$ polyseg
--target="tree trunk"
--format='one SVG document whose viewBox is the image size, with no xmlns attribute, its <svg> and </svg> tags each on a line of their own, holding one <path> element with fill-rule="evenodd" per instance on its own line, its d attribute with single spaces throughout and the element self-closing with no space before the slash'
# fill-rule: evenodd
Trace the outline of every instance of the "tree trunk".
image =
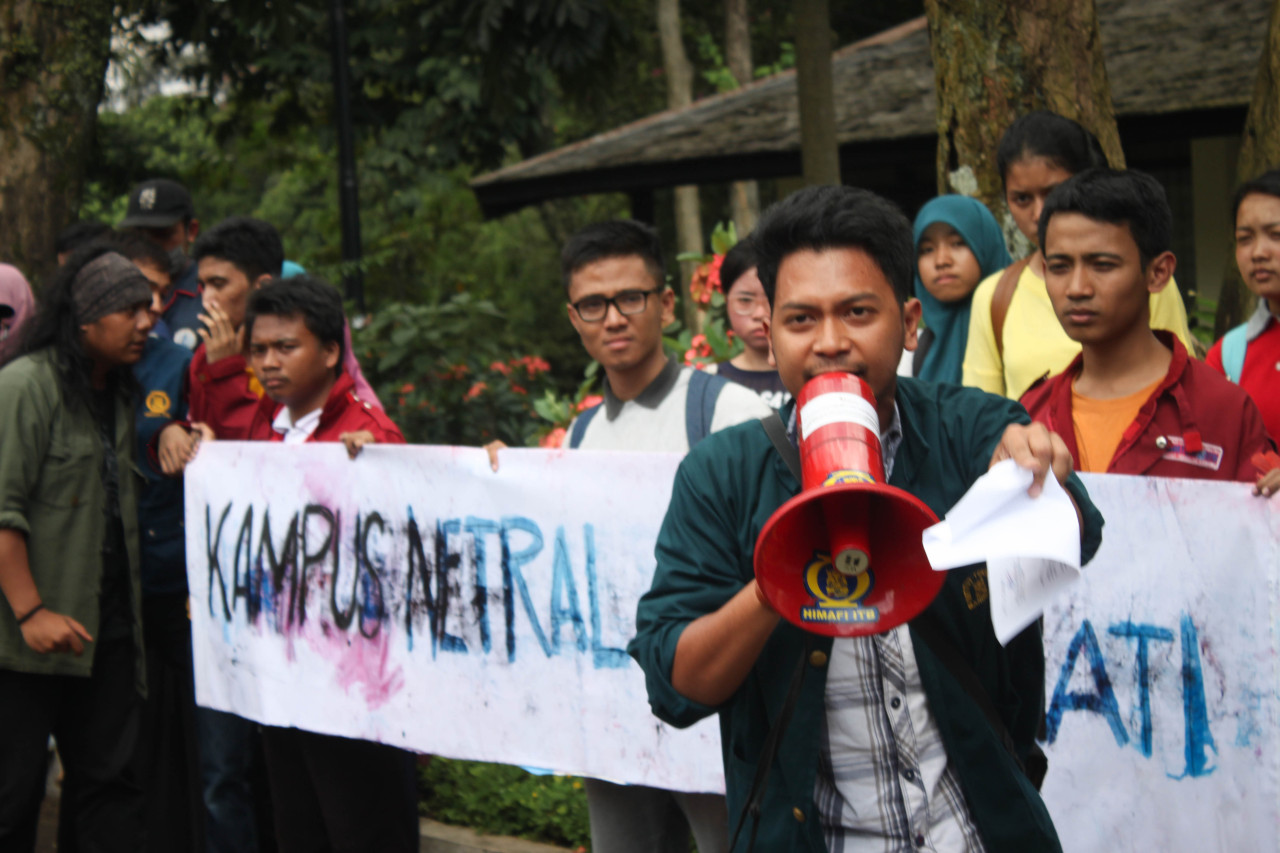
<svg viewBox="0 0 1280 853">
<path fill-rule="evenodd" d="M 1101 46 L 1095 0 L 925 0 L 937 92 L 937 182 L 940 193 L 959 192 L 977 196 L 1003 221 L 1005 211 L 1001 181 L 995 161 L 999 139 L 1015 118 L 1032 110 L 1046 109 L 1075 120 L 1096 134 L 1112 166 L 1122 168 L 1124 163 Z"/>
<path fill-rule="evenodd" d="M 726 47 L 725 54 L 727 65 L 740 87 L 753 81 L 753 68 L 747 0 L 725 0 L 726 32 L 725 43 Z M 755 181 L 738 181 L 731 185 L 730 192 L 732 217 L 739 237 L 745 237 L 754 227 L 759 215 L 759 204 L 758 187 Z"/>
<path fill-rule="evenodd" d="M 1252 100 L 1246 119 L 1237 169 L 1238 182 L 1243 183 L 1280 164 L 1280 0 L 1273 0 L 1267 39 L 1261 56 Z M 1237 267 L 1231 263 L 1225 276 L 1215 316 L 1214 339 L 1220 338 L 1227 331 L 1245 320 L 1255 307 L 1256 297 L 1241 281 Z"/>
<path fill-rule="evenodd" d="M 840 184 L 839 156 L 834 123 L 834 103 L 831 66 L 832 48 L 832 32 L 830 26 L 829 0 L 798 0 L 796 7 L 796 64 L 803 177 L 806 184 Z"/>
<path fill-rule="evenodd" d="M 75 219 L 80 200 L 84 170 L 103 90 L 113 18 L 113 3 L 108 0 L 0 0 L 0 259 L 18 266 L 35 285 L 46 279 L 55 266 L 54 240 L 58 231 Z"/>
<path fill-rule="evenodd" d="M 657 0 L 657 18 L 668 93 L 668 107 L 673 109 L 686 106 L 692 102 L 692 84 L 693 72 L 683 46 L 680 21 L 679 0 Z M 678 253 L 703 253 L 703 245 L 698 186 L 681 186 L 674 189 Z M 694 262 L 683 262 L 680 267 L 681 280 L 679 289 L 682 299 L 686 326 L 697 332 L 701 331 L 704 313 L 691 297 L 689 291 L 689 282 L 697 266 Z"/>
</svg>

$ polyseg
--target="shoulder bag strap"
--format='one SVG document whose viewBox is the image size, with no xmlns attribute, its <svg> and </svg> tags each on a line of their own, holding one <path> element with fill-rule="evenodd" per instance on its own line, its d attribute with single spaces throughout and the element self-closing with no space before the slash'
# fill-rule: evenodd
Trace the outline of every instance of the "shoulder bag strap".
<svg viewBox="0 0 1280 853">
<path fill-rule="evenodd" d="M 1008 266 L 997 284 L 993 297 L 991 307 L 991 315 L 994 337 L 997 351 L 1003 362 L 1003 331 L 1009 308 L 1019 279 L 1031 260 L 1030 256 Z"/>
<path fill-rule="evenodd" d="M 569 438 L 568 447 L 571 449 L 577 449 L 580 445 L 588 425 L 597 412 L 601 408 L 602 404 L 598 404 L 581 412 L 573 424 Z"/>
</svg>

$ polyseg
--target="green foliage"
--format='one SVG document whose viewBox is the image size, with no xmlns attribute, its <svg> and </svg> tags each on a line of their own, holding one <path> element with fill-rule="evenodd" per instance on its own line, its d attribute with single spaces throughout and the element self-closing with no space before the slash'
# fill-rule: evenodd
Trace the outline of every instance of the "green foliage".
<svg viewBox="0 0 1280 853">
<path fill-rule="evenodd" d="M 426 817 L 446 823 L 467 826 L 486 834 L 510 835 L 583 850 L 589 850 L 590 833 L 586 799 L 582 780 L 574 777 L 532 775 L 517 767 L 452 760 L 436 757 L 420 773 L 420 810 Z"/>
<path fill-rule="evenodd" d="M 700 33 L 697 38 L 697 53 L 704 67 L 701 73 L 704 80 L 711 84 L 716 92 L 721 93 L 732 91 L 738 88 L 740 84 L 726 64 L 721 49 L 713 36 L 709 33 Z"/>
<path fill-rule="evenodd" d="M 1218 301 L 1213 299 L 1202 297 L 1197 293 L 1193 292 L 1187 295 L 1193 300 L 1193 307 L 1188 316 L 1189 326 L 1194 338 L 1206 348 L 1211 347 L 1215 341 L 1213 332 L 1217 309 Z"/>
<path fill-rule="evenodd" d="M 534 412 L 534 400 L 551 391 L 548 362 L 536 355 L 512 352 L 510 343 L 494 331 L 502 326 L 503 316 L 490 302 L 463 293 L 443 302 L 425 305 L 391 303 L 373 314 L 363 329 L 353 329 L 353 349 L 386 409 L 410 443 L 478 445 L 497 438 L 513 446 L 533 445 L 548 428 Z"/>
<path fill-rule="evenodd" d="M 795 67 L 796 62 L 794 43 L 785 41 L 779 43 L 779 52 L 778 59 L 772 63 L 759 66 L 754 69 L 754 75 L 756 79 L 767 77 Z"/>
<path fill-rule="evenodd" d="M 744 343 L 735 336 L 729 327 L 726 312 L 726 302 L 722 294 L 715 292 L 708 303 L 709 310 L 701 333 L 696 334 L 678 321 L 665 329 L 663 343 L 668 352 L 685 364 L 694 366 L 714 364 L 729 360 L 744 350 Z"/>
</svg>

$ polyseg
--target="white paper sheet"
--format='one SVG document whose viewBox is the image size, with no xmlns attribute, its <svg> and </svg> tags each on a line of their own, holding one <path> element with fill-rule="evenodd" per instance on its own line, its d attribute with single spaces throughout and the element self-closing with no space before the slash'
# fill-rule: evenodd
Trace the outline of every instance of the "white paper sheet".
<svg viewBox="0 0 1280 853">
<path fill-rule="evenodd" d="M 993 627 L 1000 642 L 1005 643 L 1040 616 L 1053 599 L 1080 577 L 1080 528 L 1074 505 L 1055 477 L 1047 475 L 1041 495 L 1033 499 L 1026 493 L 1032 482 L 1031 472 L 1018 466 L 1013 460 L 1004 460 L 979 479 L 941 522 L 923 532 L 923 545 L 933 569 L 942 571 L 986 561 Z"/>
</svg>

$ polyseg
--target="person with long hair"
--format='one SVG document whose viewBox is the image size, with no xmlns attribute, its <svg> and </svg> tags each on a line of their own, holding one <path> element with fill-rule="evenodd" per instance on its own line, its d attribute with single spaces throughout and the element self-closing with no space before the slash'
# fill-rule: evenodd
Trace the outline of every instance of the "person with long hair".
<svg viewBox="0 0 1280 853">
<path fill-rule="evenodd" d="M 1039 378 L 1061 372 L 1081 350 L 1080 344 L 1070 339 L 1059 324 L 1046 289 L 1044 259 L 1038 240 L 1038 226 L 1045 199 L 1054 188 L 1085 169 L 1108 166 L 1106 156 L 1094 135 L 1076 122 L 1048 111 L 1036 111 L 1016 119 L 1002 137 L 996 154 L 1008 208 L 1020 232 L 1037 248 L 1031 255 L 983 281 L 974 293 L 963 370 L 963 384 L 1017 399 Z M 1151 328 L 1172 331 L 1190 351 L 1195 351 L 1184 306 L 1174 280 L 1166 288 L 1150 296 Z"/>
<path fill-rule="evenodd" d="M 153 322 L 150 284 L 132 263 L 106 246 L 94 245 L 75 252 L 46 289 L 24 344 L 25 354 L 0 370 L 0 529 L 0 761 L 0 850 L 33 850 L 46 773 L 48 736 L 55 735 L 65 770 L 59 848 L 86 851 L 134 851 L 141 847 L 141 792 L 130 771 L 144 687 L 139 547 L 131 366 L 141 358 Z"/>
<path fill-rule="evenodd" d="M 1011 260 L 999 225 L 989 210 L 979 200 L 959 195 L 943 195 L 928 201 L 918 212 L 913 227 L 913 236 L 917 259 L 914 293 L 921 303 L 923 329 L 912 357 L 910 375 L 930 381 L 961 383 L 962 365 L 968 336 L 973 292 L 981 280 L 1007 266 Z"/>
</svg>

